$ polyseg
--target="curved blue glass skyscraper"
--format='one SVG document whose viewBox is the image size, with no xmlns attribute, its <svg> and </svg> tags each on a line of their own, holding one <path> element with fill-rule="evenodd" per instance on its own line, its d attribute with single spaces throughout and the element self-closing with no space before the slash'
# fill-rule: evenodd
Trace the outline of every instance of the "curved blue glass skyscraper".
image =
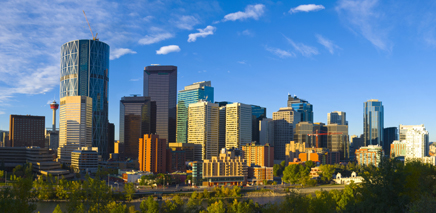
<svg viewBox="0 0 436 213">
<path fill-rule="evenodd" d="M 364 139 L 366 146 L 371 145 L 377 145 L 384 146 L 383 140 L 384 118 L 384 108 L 381 101 L 379 101 L 376 99 L 371 99 L 364 103 Z"/>
<path fill-rule="evenodd" d="M 61 48 L 61 67 L 60 90 L 60 98 L 68 96 L 87 96 L 92 98 L 92 121 L 93 129 L 92 134 L 93 138 L 92 147 L 98 147 L 98 152 L 106 160 L 108 156 L 107 137 L 108 115 L 108 92 L 109 70 L 109 58 L 110 48 L 106 43 L 96 40 L 75 40 L 63 44 Z"/>
</svg>

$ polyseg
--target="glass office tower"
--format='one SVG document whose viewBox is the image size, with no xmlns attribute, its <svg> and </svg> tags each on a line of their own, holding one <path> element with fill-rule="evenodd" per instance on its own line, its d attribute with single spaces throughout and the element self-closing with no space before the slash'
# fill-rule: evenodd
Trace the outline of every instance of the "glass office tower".
<svg viewBox="0 0 436 213">
<path fill-rule="evenodd" d="M 177 66 L 167 66 L 153 65 L 145 67 L 144 72 L 144 90 L 143 96 L 147 96 L 151 98 L 151 101 L 156 101 L 156 132 L 159 136 L 160 139 L 166 139 L 167 143 L 174 142 L 176 141 L 176 124 L 177 78 Z"/>
<path fill-rule="evenodd" d="M 183 91 L 179 91 L 178 95 L 177 114 L 177 125 L 176 142 L 181 143 L 187 143 L 188 121 L 188 108 L 189 104 L 196 103 L 202 100 L 213 103 L 214 101 L 214 89 L 211 85 L 211 81 L 203 81 L 199 82 L 186 86 Z"/>
<path fill-rule="evenodd" d="M 134 159 L 138 159 L 139 139 L 144 137 L 144 134 L 151 134 L 156 132 L 156 106 L 155 102 L 152 102 L 149 97 L 142 97 L 135 96 L 131 97 L 122 97 L 120 104 L 120 125 L 119 132 L 120 130 L 119 138 L 120 144 L 124 147 L 124 151 L 123 156 L 129 158 Z"/>
<path fill-rule="evenodd" d="M 376 99 L 371 99 L 364 103 L 364 139 L 366 146 L 371 145 L 379 145 L 383 147 L 383 140 L 384 118 L 384 109 L 381 101 L 379 101 Z"/>
<path fill-rule="evenodd" d="M 288 107 L 292 107 L 295 111 L 299 112 L 301 117 L 300 121 L 307 121 L 313 123 L 313 107 L 308 101 L 301 99 L 297 98 L 297 96 L 292 97 L 291 95 L 288 95 L 288 99 L 287 104 Z"/>
<path fill-rule="evenodd" d="M 60 98 L 71 96 L 87 96 L 92 98 L 92 147 L 98 147 L 98 152 L 104 159 L 108 158 L 107 134 L 108 124 L 108 93 L 109 71 L 109 58 L 110 48 L 106 43 L 96 40 L 73 40 L 62 45 L 61 52 Z"/>
<path fill-rule="evenodd" d="M 391 152 L 390 153 L 391 143 L 392 145 L 393 141 L 398 140 L 398 128 L 396 127 L 387 127 L 389 128 L 384 128 L 383 136 L 383 140 L 384 144 L 383 149 L 385 153 L 385 155 L 387 155 L 389 156 Z"/>
<path fill-rule="evenodd" d="M 254 105 L 251 105 L 252 109 L 252 141 L 256 141 L 257 144 L 261 143 L 260 142 L 259 133 L 260 135 L 259 128 L 259 122 L 264 118 L 266 118 L 266 109 L 267 108 Z"/>
</svg>

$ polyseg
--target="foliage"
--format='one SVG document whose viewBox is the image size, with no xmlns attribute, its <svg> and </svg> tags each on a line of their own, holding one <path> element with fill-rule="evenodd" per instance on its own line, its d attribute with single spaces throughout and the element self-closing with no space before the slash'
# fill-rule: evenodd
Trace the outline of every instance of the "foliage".
<svg viewBox="0 0 436 213">
<path fill-rule="evenodd" d="M 148 200 L 143 200 L 140 205 L 141 213 L 158 213 L 159 211 L 159 206 L 158 202 L 154 200 L 153 196 L 150 196 L 146 199 Z"/>
<path fill-rule="evenodd" d="M 126 200 L 130 202 L 133 198 L 133 195 L 135 192 L 134 184 L 132 183 L 127 183 L 124 185 L 124 189 L 126 196 Z"/>
<path fill-rule="evenodd" d="M 295 184 L 299 182 L 300 176 L 300 170 L 301 172 L 304 168 L 302 165 L 298 164 L 292 164 L 288 166 L 287 166 L 284 171 L 283 174 L 283 181 L 289 183 Z"/>
<path fill-rule="evenodd" d="M 273 167 L 273 174 L 275 177 L 279 177 L 282 176 L 283 169 L 279 164 L 275 164 Z"/>
<path fill-rule="evenodd" d="M 53 212 L 54 213 L 63 213 L 63 212 L 60 207 L 59 204 L 55 207 L 55 208 Z"/>
<path fill-rule="evenodd" d="M 163 212 L 170 213 L 176 213 L 183 212 L 184 210 L 184 203 L 178 195 L 175 196 L 171 199 L 173 200 L 168 200 L 164 203 L 162 208 L 163 210 Z"/>
<path fill-rule="evenodd" d="M 114 201 L 113 201 L 109 203 L 108 202 L 106 209 L 111 213 L 125 213 L 127 208 L 126 209 L 126 205 L 121 204 L 123 203 L 118 203 Z"/>
<path fill-rule="evenodd" d="M 216 198 L 217 197 L 240 197 L 241 195 L 241 188 L 237 186 L 233 186 L 233 188 L 231 189 L 228 187 L 223 186 L 220 188 L 218 187 L 214 188 Z"/>
<path fill-rule="evenodd" d="M 309 169 L 310 172 L 310 169 L 316 167 L 316 164 L 312 161 L 310 160 L 305 162 L 305 167 Z"/>
<path fill-rule="evenodd" d="M 321 178 L 324 182 L 330 182 L 332 179 L 335 171 L 335 167 L 334 165 L 324 164 L 326 165 L 321 165 L 319 168 L 321 172 L 320 174 Z"/>
<path fill-rule="evenodd" d="M 223 202 L 220 200 L 218 201 L 217 201 L 209 206 L 208 207 L 207 209 L 208 213 L 225 213 L 226 211 L 226 209 Z"/>
</svg>

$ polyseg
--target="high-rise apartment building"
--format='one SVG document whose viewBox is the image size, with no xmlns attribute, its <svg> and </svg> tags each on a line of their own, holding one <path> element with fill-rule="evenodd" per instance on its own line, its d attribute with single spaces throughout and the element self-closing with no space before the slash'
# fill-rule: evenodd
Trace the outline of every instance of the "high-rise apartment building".
<svg viewBox="0 0 436 213">
<path fill-rule="evenodd" d="M 359 165 L 368 165 L 372 164 L 378 167 L 381 162 L 384 155 L 384 153 L 382 147 L 378 145 L 368 145 L 370 146 L 365 146 L 355 151 L 356 159 Z"/>
<path fill-rule="evenodd" d="M 252 139 L 252 106 L 240 103 L 226 104 L 226 149 L 234 148 L 238 148 L 240 150 L 242 146 L 246 144 L 251 143 Z"/>
<path fill-rule="evenodd" d="M 348 125 L 348 121 L 346 119 L 346 113 L 341 111 L 333 111 L 335 112 L 328 113 L 327 120 L 327 124 L 335 124 L 344 125 Z"/>
<path fill-rule="evenodd" d="M 371 99 L 364 103 L 364 138 L 366 145 L 378 145 L 383 147 L 383 139 L 384 119 L 384 108 L 381 101 L 379 101 L 376 99 Z"/>
<path fill-rule="evenodd" d="M 165 139 L 160 139 L 158 134 L 148 134 L 139 139 L 139 157 L 138 157 L 140 169 L 142 171 L 152 172 L 156 174 L 159 173 L 166 173 L 166 144 L 167 144 Z"/>
<path fill-rule="evenodd" d="M 254 144 L 247 144 L 244 146 L 242 146 L 243 156 L 247 163 L 247 166 L 274 167 L 274 147 L 270 146 L 269 144 L 263 145 L 257 145 L 253 143 Z"/>
<path fill-rule="evenodd" d="M 196 103 L 202 100 L 214 103 L 214 89 L 211 85 L 211 81 L 203 81 L 201 82 L 194 83 L 191 85 L 185 86 L 184 90 L 179 91 L 178 95 L 177 112 L 177 124 L 176 141 L 179 143 L 187 143 L 188 125 L 188 110 L 189 104 Z"/>
<path fill-rule="evenodd" d="M 406 158 L 422 158 L 429 155 L 429 136 L 428 132 L 423 124 L 421 125 L 413 125 L 408 126 L 400 125 L 400 137 L 405 131 L 407 127 L 407 132 L 405 133 L 406 143 Z"/>
<path fill-rule="evenodd" d="M 274 146 L 274 121 L 270 118 L 263 118 L 263 119 L 259 121 L 259 143 L 260 145 L 264 145 L 268 143 L 269 145 Z"/>
<path fill-rule="evenodd" d="M 391 153 L 390 149 L 393 142 L 393 141 L 398 140 L 398 128 L 396 127 L 387 127 L 389 128 L 384 128 L 383 133 L 383 140 L 384 146 L 383 144 L 383 149 L 386 155 L 388 155 Z"/>
<path fill-rule="evenodd" d="M 58 157 L 60 160 L 60 162 L 69 164 L 71 161 L 71 152 L 75 150 L 80 149 L 83 147 L 92 147 L 92 134 L 93 128 L 92 121 L 93 123 L 92 114 L 92 98 L 85 96 L 67 96 L 60 99 L 60 127 L 59 140 Z"/>
<path fill-rule="evenodd" d="M 203 170 L 202 174 L 203 178 L 207 180 L 205 183 L 210 186 L 215 185 L 242 185 L 247 182 L 248 173 L 248 169 L 246 161 L 240 156 L 236 156 L 234 150 L 230 151 L 223 149 L 218 156 L 213 156 L 212 159 L 204 160 L 202 166 Z"/>
<path fill-rule="evenodd" d="M 10 115 L 9 132 L 9 142 L 12 147 L 18 147 L 37 146 L 43 148 L 45 147 L 45 116 L 17 115 Z"/>
<path fill-rule="evenodd" d="M 347 125 L 330 124 L 326 126 L 328 130 L 329 135 L 327 135 L 327 148 L 332 152 L 339 152 L 340 154 L 340 158 L 341 160 L 345 160 L 349 159 L 349 152 L 348 131 L 348 125 Z"/>
<path fill-rule="evenodd" d="M 177 119 L 176 115 L 177 95 L 177 66 L 166 66 L 154 65 L 152 66 L 148 66 L 144 68 L 144 89 L 143 96 L 151 97 L 151 101 L 156 101 L 156 132 L 160 137 L 162 139 L 166 139 L 167 143 L 176 141 L 176 123 Z"/>
<path fill-rule="evenodd" d="M 122 97 L 120 104 L 120 126 L 119 130 L 120 132 L 119 136 L 120 144 L 124 147 L 124 151 L 123 156 L 129 158 L 134 159 L 138 159 L 138 140 L 146 134 L 151 134 L 156 132 L 156 128 L 155 125 L 156 121 L 155 106 L 155 102 L 151 101 L 149 97 L 142 97 L 135 96 L 131 97 Z"/>
<path fill-rule="evenodd" d="M 60 98 L 71 96 L 87 96 L 92 98 L 92 147 L 98 147 L 98 153 L 106 160 L 109 156 L 107 142 L 108 108 L 109 59 L 110 51 L 109 45 L 98 40 L 75 40 L 63 44 L 61 48 L 61 68 L 60 91 Z"/>
<path fill-rule="evenodd" d="M 296 123 L 300 122 L 299 118 L 301 118 L 299 113 L 295 111 L 292 107 L 285 107 L 287 108 L 282 108 L 278 111 L 273 113 L 274 127 L 274 145 L 275 151 L 274 156 L 275 160 L 281 160 L 279 161 L 285 160 L 285 153 L 282 151 L 285 150 L 285 144 L 290 143 L 293 139 L 294 134 L 293 133 L 294 127 Z"/>
<path fill-rule="evenodd" d="M 300 99 L 296 96 L 292 97 L 291 95 L 288 95 L 288 99 L 287 104 L 288 107 L 291 107 L 296 111 L 300 113 L 299 115 L 301 116 L 297 123 L 300 121 L 307 121 L 313 123 L 313 107 L 308 101 L 301 99 Z"/>
<path fill-rule="evenodd" d="M 393 141 L 390 148 L 390 155 L 389 157 L 393 158 L 401 156 L 406 156 L 407 146 L 407 144 L 405 140 L 401 141 L 395 140 L 397 141 Z"/>
<path fill-rule="evenodd" d="M 185 166 L 186 158 L 186 151 L 179 147 L 175 148 L 167 148 L 166 151 L 166 169 L 168 173 L 179 172 L 185 172 L 186 170 L 186 164 Z"/>
<path fill-rule="evenodd" d="M 200 102 L 189 104 L 188 115 L 188 143 L 195 144 L 194 151 L 194 160 L 198 160 L 211 159 L 212 156 L 217 156 L 219 151 L 218 149 L 219 145 L 219 105 L 214 103 L 203 101 Z"/>
<path fill-rule="evenodd" d="M 252 141 L 256 141 L 259 145 L 260 139 L 259 123 L 262 119 L 266 118 L 266 108 L 254 105 L 251 105 L 252 109 Z"/>
</svg>

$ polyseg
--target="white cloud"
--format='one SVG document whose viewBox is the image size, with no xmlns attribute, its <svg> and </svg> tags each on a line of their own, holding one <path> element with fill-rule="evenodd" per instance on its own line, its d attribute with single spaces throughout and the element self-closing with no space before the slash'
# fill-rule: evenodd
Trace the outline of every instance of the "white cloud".
<svg viewBox="0 0 436 213">
<path fill-rule="evenodd" d="M 312 57 L 310 56 L 315 55 L 319 54 L 318 50 L 314 47 L 308 46 L 301 43 L 296 43 L 291 39 L 285 36 L 285 37 L 289 43 L 293 46 L 296 51 L 300 52 L 303 56 L 308 57 Z"/>
<path fill-rule="evenodd" d="M 238 35 L 242 35 L 240 34 L 247 36 L 253 37 L 254 35 L 254 33 L 250 30 L 247 29 L 245 30 L 240 33 L 238 31 Z"/>
<path fill-rule="evenodd" d="M 140 78 L 136 78 L 138 79 L 130 79 L 130 81 L 138 81 L 142 79 Z"/>
<path fill-rule="evenodd" d="M 179 19 L 176 21 L 171 21 L 177 28 L 181 29 L 192 30 L 194 26 L 200 23 L 194 16 L 182 16 L 177 18 Z"/>
<path fill-rule="evenodd" d="M 174 37 L 174 35 L 170 33 L 160 33 L 158 34 L 148 35 L 141 39 L 140 39 L 138 43 L 143 45 L 147 45 L 159 42 L 170 38 Z"/>
<path fill-rule="evenodd" d="M 331 41 L 318 34 L 316 36 L 319 43 L 325 47 L 331 54 L 334 54 L 335 49 L 341 49 L 340 47 L 335 44 Z"/>
<path fill-rule="evenodd" d="M 223 20 L 221 21 L 230 21 L 243 20 L 251 18 L 258 20 L 260 16 L 261 16 L 265 13 L 264 12 L 265 5 L 261 4 L 258 4 L 254 5 L 249 5 L 246 7 L 244 12 L 240 11 L 233 13 L 232 13 L 225 15 Z"/>
<path fill-rule="evenodd" d="M 181 49 L 180 49 L 178 45 L 167 45 L 169 46 L 164 46 L 160 48 L 160 49 L 156 51 L 156 54 L 161 55 L 165 55 L 172 52 L 180 52 Z"/>
<path fill-rule="evenodd" d="M 213 35 L 213 34 L 216 29 L 217 28 L 209 25 L 204 29 L 196 29 L 200 32 L 196 33 L 189 34 L 188 38 L 188 42 L 195 42 L 198 37 L 203 37 L 203 38 L 209 35 Z"/>
<path fill-rule="evenodd" d="M 266 46 L 265 49 L 270 52 L 280 57 L 281 58 L 295 57 L 295 53 L 287 51 L 277 48 L 270 47 Z"/>
<path fill-rule="evenodd" d="M 300 5 L 294 8 L 291 8 L 289 11 L 290 14 L 300 12 L 305 12 L 318 11 L 326 8 L 322 5 L 308 4 L 304 5 Z"/>
<path fill-rule="evenodd" d="M 126 54 L 134 54 L 138 53 L 130 49 L 124 48 L 116 48 L 118 49 L 111 50 L 110 55 L 110 60 L 112 60 L 117 59 Z"/>
<path fill-rule="evenodd" d="M 336 8 L 335 8 L 340 18 L 344 23 L 348 24 L 348 26 L 352 31 L 360 34 L 366 39 L 372 43 L 378 49 L 390 52 L 392 48 L 390 42 L 387 37 L 388 37 L 389 26 L 379 26 L 382 22 L 384 17 L 383 12 L 376 10 L 376 6 L 379 0 L 339 0 Z"/>
<path fill-rule="evenodd" d="M 242 64 L 246 64 L 246 61 L 238 61 L 238 63 Z"/>
<path fill-rule="evenodd" d="M 5 112 L 1 111 L 0 110 L 0 115 L 5 114 Z"/>
</svg>

